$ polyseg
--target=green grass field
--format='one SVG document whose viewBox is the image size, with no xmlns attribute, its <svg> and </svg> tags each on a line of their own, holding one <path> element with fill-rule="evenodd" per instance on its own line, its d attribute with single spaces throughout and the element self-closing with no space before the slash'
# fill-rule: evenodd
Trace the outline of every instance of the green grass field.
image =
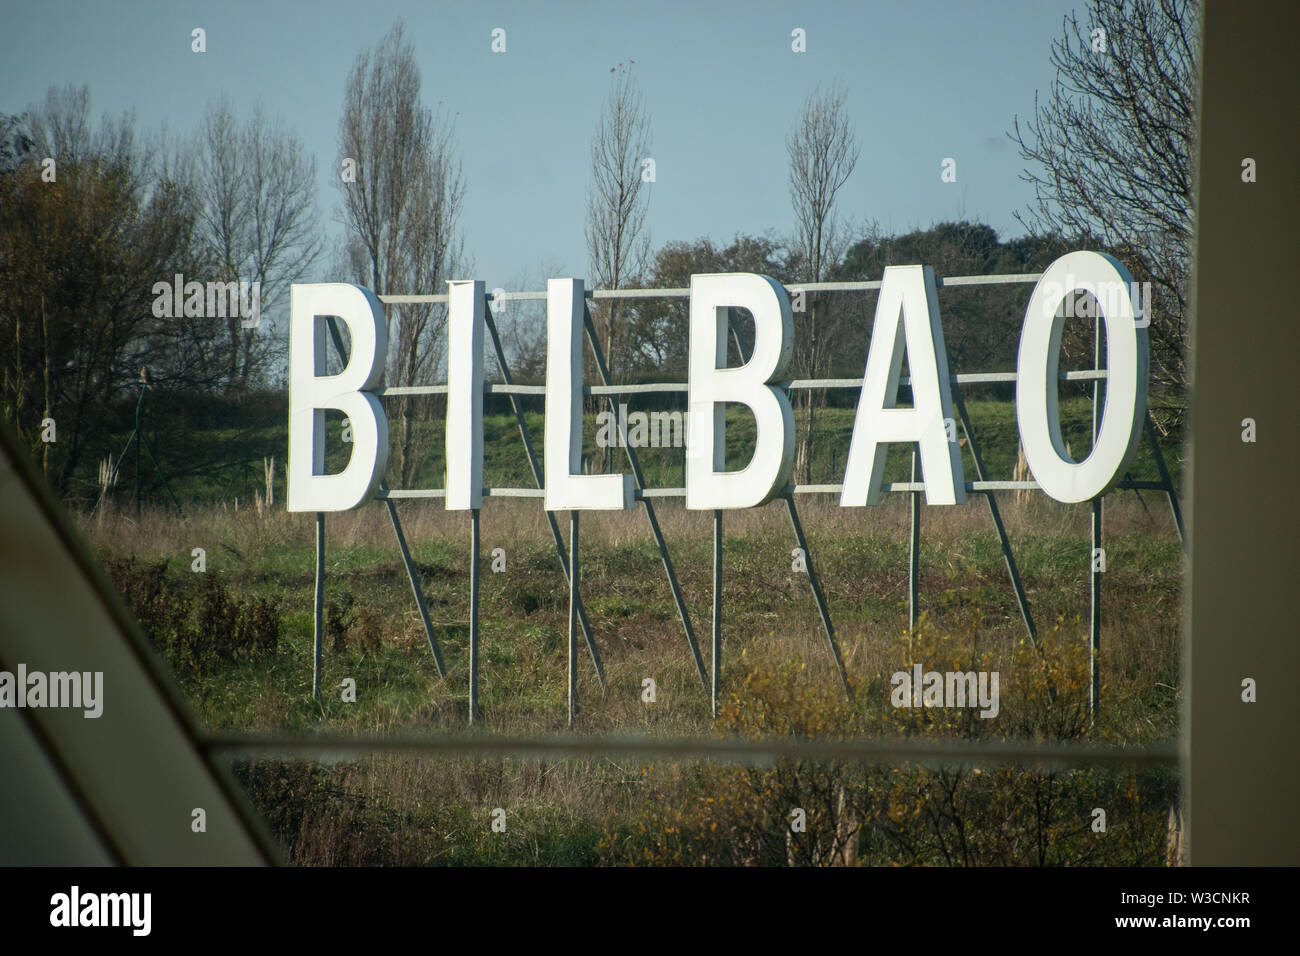
<svg viewBox="0 0 1300 956">
<path fill-rule="evenodd" d="M 798 504 L 856 696 L 850 705 L 838 686 L 806 575 L 792 569 L 793 536 L 781 503 L 724 517 L 724 714 L 714 722 L 640 505 L 627 514 L 589 514 L 583 518 L 581 590 L 609 678 L 603 694 L 584 650 L 580 662 L 578 732 L 590 734 L 876 736 L 896 733 L 1140 744 L 1173 741 L 1177 732 L 1183 565 L 1167 504 L 1160 493 L 1123 491 L 1106 498 L 1101 712 L 1094 728 L 1087 725 L 1089 510 L 1032 495 L 998 494 L 1043 647 L 1028 644 L 983 496 L 956 508 L 923 508 L 920 591 L 925 627 L 907 633 L 908 497 L 897 493 L 875 508 L 840 509 L 832 496 L 800 496 Z M 269 760 L 237 764 L 236 772 L 297 863 L 486 863 L 1161 863 L 1165 815 L 1177 785 L 1168 772 L 987 771 L 798 764 L 755 769 L 695 764 L 621 766 L 612 761 L 437 760 L 381 755 L 330 766 Z M 274 601 L 275 648 L 175 670 L 202 723 L 217 731 L 458 732 L 466 729 L 469 615 L 469 517 L 444 511 L 440 500 L 397 503 L 449 673 L 438 678 L 384 509 L 379 503 L 327 518 L 327 639 L 322 700 L 312 699 L 314 545 L 311 515 L 284 513 L 280 488 L 273 507 L 258 509 L 234 465 L 225 474 L 176 481 L 186 514 L 154 504 L 137 524 L 126 495 L 103 513 L 79 518 L 103 559 L 159 563 L 168 601 L 194 601 L 189 620 L 200 642 L 211 637 L 198 590 L 205 576 L 218 580 L 235 602 Z M 519 734 L 562 732 L 566 725 L 567 590 L 539 502 L 490 498 L 483 506 L 480 707 L 483 730 Z M 888 676 L 915 661 L 930 667 L 1000 671 L 1002 712 L 990 722 L 892 708 Z M 711 517 L 662 499 L 657 508 L 706 661 L 711 608 Z M 1016 458 L 1013 405 L 990 401 L 969 403 L 990 478 L 1011 478 Z M 488 485 L 532 485 L 513 416 L 490 416 L 486 426 Z M 823 411 L 813 481 L 839 482 L 852 424 L 850 411 Z M 642 459 L 650 486 L 681 485 L 680 450 L 643 450 Z M 1063 423 L 1076 458 L 1086 453 L 1091 408 L 1080 398 L 1064 403 Z M 428 423 L 419 486 L 442 485 L 434 423 Z M 808 838 L 789 844 L 784 814 L 807 804 Z M 1111 805 L 1111 839 L 1093 839 L 1085 813 Z M 728 429 L 741 454 L 750 423 L 736 413 Z M 1146 449 L 1131 470 L 1135 479 L 1158 477 Z M 894 453 L 887 478 L 906 480 L 907 456 Z M 500 807 L 509 821 L 504 834 L 491 829 L 491 810 Z M 1180 449 L 1171 441 L 1164 454 L 1177 481 Z M 204 575 L 191 571 L 193 548 L 206 551 Z M 645 678 L 655 681 L 655 703 L 641 700 Z M 356 702 L 344 701 L 341 683 L 356 681 Z M 540 453 L 541 416 L 528 417 Z M 967 481 L 976 475 L 966 446 Z"/>
</svg>

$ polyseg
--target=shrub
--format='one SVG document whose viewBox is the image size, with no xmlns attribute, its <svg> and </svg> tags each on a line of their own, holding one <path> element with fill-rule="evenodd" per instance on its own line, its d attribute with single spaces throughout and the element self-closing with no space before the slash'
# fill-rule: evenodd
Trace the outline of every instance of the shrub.
<svg viewBox="0 0 1300 956">
<path fill-rule="evenodd" d="M 105 566 L 109 576 L 130 607 L 147 636 L 181 678 L 203 678 L 227 667 L 275 655 L 280 639 L 279 598 L 259 598 L 244 602 L 232 597 L 218 575 L 211 572 L 203 573 L 196 584 L 183 584 L 167 576 L 167 562 L 139 562 L 129 558 L 106 560 Z"/>
<path fill-rule="evenodd" d="M 1158 865 L 1164 862 L 1165 815 L 1176 794 L 1176 777 L 1168 771 L 1049 770 L 1008 765 L 990 767 L 889 765 L 784 759 L 766 767 L 643 768 L 643 797 L 629 818 L 610 814 L 599 849 L 604 863 L 676 865 Z M 1034 645 L 1022 641 L 1013 648 L 998 719 L 981 719 L 974 709 L 892 708 L 878 685 L 851 706 L 837 686 L 808 680 L 804 668 L 741 657 L 729 680 L 736 689 L 719 709 L 718 731 L 754 737 L 812 739 L 906 735 L 958 739 L 998 736 L 1063 741 L 1086 735 L 1089 666 L 1086 647 L 1062 639 L 1060 624 Z M 997 656 L 978 645 L 978 617 L 958 635 L 941 632 L 925 621 L 900 637 L 895 653 L 900 670 L 918 661 L 930 670 L 997 670 Z M 1092 830 L 1095 808 L 1107 810 L 1106 833 Z"/>
</svg>

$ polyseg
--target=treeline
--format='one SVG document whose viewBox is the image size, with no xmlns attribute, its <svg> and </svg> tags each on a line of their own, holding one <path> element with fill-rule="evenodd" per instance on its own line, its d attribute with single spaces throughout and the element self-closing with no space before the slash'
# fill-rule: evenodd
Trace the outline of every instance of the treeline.
<svg viewBox="0 0 1300 956">
<path fill-rule="evenodd" d="M 824 282 L 878 280 L 888 265 L 919 264 L 932 266 L 937 276 L 1008 274 L 1042 271 L 1067 245 L 1057 238 L 1024 238 L 1003 242 L 991 226 L 955 221 L 893 237 L 873 230 L 852 243 L 827 272 Z M 939 290 L 946 348 L 954 371 L 1012 370 L 1029 286 L 1008 284 Z M 807 280 L 800 256 L 775 238 L 740 235 L 724 246 L 706 238 L 665 243 L 654 255 L 645 283 L 650 288 L 688 287 L 692 274 L 723 272 L 758 272 L 789 285 Z M 811 292 L 795 298 L 795 367 L 802 365 L 812 350 L 813 329 L 807 319 L 815 308 L 820 312 L 820 326 L 815 333 L 828 341 L 828 362 L 821 371 L 825 377 L 861 377 L 874 317 L 877 292 Z M 684 299 L 646 299 L 622 308 L 627 331 L 616 343 L 615 365 L 633 380 L 665 376 L 682 381 L 687 370 L 688 306 Z M 541 373 L 544 342 L 522 361 L 522 370 L 531 376 Z M 740 340 L 746 355 L 752 344 L 752 325 L 742 314 Z M 742 359 L 733 341 L 731 362 Z"/>
<path fill-rule="evenodd" d="M 314 203 L 314 167 L 297 140 L 258 111 L 239 122 L 226 102 L 213 103 L 191 139 L 170 141 L 159 135 L 141 137 L 130 114 L 93 124 L 86 87 L 51 88 L 46 100 L 17 115 L 0 115 L 0 405 L 5 419 L 36 456 L 53 487 L 62 495 L 85 494 L 101 460 L 113 451 L 107 438 L 122 426 L 124 408 L 143 386 L 171 395 L 246 395 L 273 382 L 282 364 L 286 338 L 260 319 L 282 299 L 288 284 L 313 266 L 320 250 Z"/>
<path fill-rule="evenodd" d="M 160 449 L 183 447 L 178 435 L 158 435 L 157 422 L 174 431 L 215 405 L 235 424 L 220 454 L 239 454 L 241 429 L 248 432 L 246 460 L 257 465 L 267 449 L 253 437 L 277 403 L 261 396 L 280 389 L 287 334 L 271 317 L 287 288 L 320 258 L 310 162 L 293 136 L 269 122 L 260 110 L 241 123 L 224 101 L 213 106 L 191 141 L 142 140 L 129 115 L 93 126 L 86 88 L 52 89 L 44 103 L 0 120 L 0 387 L 4 413 L 63 496 L 92 503 L 101 491 L 103 463 L 134 478 L 134 463 L 113 460 L 131 426 L 135 400 L 148 379 L 150 443 Z M 899 236 L 865 233 L 824 270 L 828 281 L 878 278 L 887 264 L 921 262 L 943 275 L 1036 271 L 1052 259 L 1061 243 L 1028 238 L 1002 242 L 991 227 L 973 223 L 947 223 Z M 693 273 L 759 271 L 786 283 L 805 281 L 807 260 L 794 243 L 772 236 L 738 236 L 725 245 L 708 238 L 664 243 L 630 281 L 650 287 L 687 287 Z M 1026 292 L 1017 285 L 943 291 L 944 334 L 954 367 L 960 370 L 1010 369 Z M 688 310 L 685 300 L 651 299 L 624 303 L 609 363 L 623 380 L 684 380 Z M 873 317 L 875 293 L 810 293 L 797 316 L 796 364 L 810 349 L 807 316 L 817 309 L 832 360 L 825 373 L 845 377 L 861 375 Z M 185 316 L 181 302 L 159 307 L 158 282 L 172 290 L 177 273 L 189 281 L 254 279 L 260 283 L 260 322 L 253 328 L 229 301 L 226 316 Z M 541 303 L 520 303 L 503 318 L 512 370 L 520 381 L 540 381 L 546 357 Z M 422 316 L 431 327 L 395 337 L 394 353 L 418 358 L 390 369 L 390 375 L 437 375 L 436 350 L 427 339 L 442 332 L 444 316 L 432 309 Z M 217 465 L 199 448 L 190 458 L 163 463 L 172 474 Z M 395 433 L 410 468 L 425 452 L 414 430 Z M 396 423 L 438 413 L 440 409 L 388 403 Z M 366 282 L 381 270 L 364 256 L 347 277 Z M 856 394 L 828 392 L 826 402 L 853 404 Z M 739 336 L 748 350 L 753 332 Z"/>
<path fill-rule="evenodd" d="M 399 20 L 377 44 L 360 52 L 344 80 L 332 181 L 342 236 L 325 263 L 316 190 L 316 163 L 295 135 L 258 106 L 241 118 L 224 98 L 208 105 L 198 129 L 181 139 L 139 132 L 130 114 L 93 123 L 86 87 L 51 88 L 45 100 L 16 115 L 0 114 L 0 409 L 63 497 L 91 500 L 120 463 L 111 462 L 142 387 L 182 405 L 248 403 L 249 430 L 268 406 L 252 396 L 282 388 L 287 339 L 283 321 L 289 283 L 327 278 L 362 283 L 378 295 L 438 291 L 447 280 L 473 276 L 460 223 L 465 188 L 453 113 L 425 106 L 415 50 Z M 685 287 L 698 272 L 759 272 L 787 284 L 874 280 L 891 264 L 926 264 L 940 276 L 1038 272 L 1061 253 L 1078 248 L 1112 252 L 1153 288 L 1152 388 L 1178 397 L 1185 388 L 1186 290 L 1191 228 L 1188 164 L 1197 5 L 1189 0 L 1091 0 L 1088 21 L 1069 17 L 1050 53 L 1058 75 L 1049 99 L 1024 125 L 1010 118 L 1036 199 L 1020 216 L 1029 235 L 1004 241 L 989 225 L 958 221 L 891 236 L 869 221 L 870 210 L 843 210 L 836 197 L 855 171 L 859 149 L 841 83 L 811 91 L 786 135 L 791 222 L 766 234 L 652 243 L 645 225 L 654 177 L 650 115 L 628 65 L 611 70 L 609 98 L 593 125 L 586 228 L 589 287 Z M 596 334 L 616 381 L 683 380 L 688 337 L 685 299 L 593 300 Z M 1028 286 L 999 285 L 940 289 L 945 343 L 954 372 L 1012 370 Z M 875 292 L 811 292 L 796 298 L 793 378 L 861 376 L 874 316 Z M 416 302 L 389 308 L 388 382 L 402 384 L 437 382 L 445 373 L 445 306 Z M 406 396 L 386 401 L 392 423 L 390 483 L 406 488 L 429 450 L 417 424 L 440 413 L 439 396 Z M 545 322 L 541 302 L 512 302 L 498 315 L 512 371 L 520 381 L 540 381 L 545 365 Z M 804 481 L 811 466 L 818 408 L 856 400 L 852 390 L 805 390 L 794 394 L 801 425 L 795 476 Z M 1083 364 L 1092 358 L 1091 322 L 1067 322 L 1064 362 Z M 1098 54 L 1089 21 L 1108 37 L 1127 33 L 1143 40 Z M 753 335 L 741 314 L 730 361 L 739 362 Z M 1077 131 L 1086 130 L 1087 162 L 1076 162 Z M 521 282 L 539 288 L 546 274 Z"/>
</svg>

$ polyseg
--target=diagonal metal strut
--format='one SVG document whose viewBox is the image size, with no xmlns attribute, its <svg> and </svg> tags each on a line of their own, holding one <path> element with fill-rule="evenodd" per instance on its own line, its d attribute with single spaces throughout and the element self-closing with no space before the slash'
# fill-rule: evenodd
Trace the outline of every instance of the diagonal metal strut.
<svg viewBox="0 0 1300 956">
<path fill-rule="evenodd" d="M 835 634 L 827 603 L 823 594 L 809 547 L 800 522 L 792 494 L 786 494 L 785 499 L 787 508 L 798 546 L 802 549 L 811 590 L 817 605 L 830 651 L 846 694 L 851 701 L 853 696 L 840 649 Z M 744 364 L 749 361 L 735 327 L 733 309 L 727 309 L 728 328 L 731 332 L 738 355 Z"/>
<path fill-rule="evenodd" d="M 544 488 L 543 476 L 531 439 L 530 433 L 516 395 L 510 394 L 510 400 L 537 489 Z M 579 594 L 575 599 L 575 611 L 580 625 L 602 689 L 607 689 L 607 683 L 599 652 L 592 636 L 584 605 Z M 485 324 L 490 336 L 499 370 L 506 385 L 513 385 L 513 381 L 489 303 L 485 303 Z M 545 511 L 546 517 L 551 530 L 558 559 L 571 589 L 573 585 L 570 575 L 570 559 L 553 512 Z"/>
<path fill-rule="evenodd" d="M 664 536 L 658 522 L 652 501 L 643 497 L 641 501 L 662 560 L 667 578 L 702 685 L 707 692 L 709 688 L 709 679 Z M 619 414 L 616 395 L 609 395 L 609 403 L 632 470 L 636 487 L 639 492 L 645 488 L 644 478 L 636 452 L 627 439 L 625 424 Z M 611 385 L 609 372 L 588 307 L 584 300 L 584 328 L 594 356 L 602 384 L 606 386 Z"/>
<path fill-rule="evenodd" d="M 384 498 L 385 503 L 394 531 L 408 579 L 435 663 L 439 676 L 445 679 L 447 671 L 428 613 L 417 570 L 414 565 L 392 498 Z M 344 351 L 342 339 L 333 316 L 327 316 L 327 327 L 341 366 L 347 366 L 347 357 Z M 380 489 L 386 492 L 388 488 L 386 481 L 381 478 Z"/>
<path fill-rule="evenodd" d="M 992 493 L 984 494 L 998 537 L 1008 575 L 1012 584 L 1022 619 L 1029 637 L 1034 645 L 1038 644 L 1036 626 L 1031 613 L 1027 596 L 1023 586 L 1018 567 L 995 497 Z M 954 390 L 953 400 L 976 467 L 977 478 L 981 481 L 987 480 L 983 461 L 960 388 Z"/>
</svg>

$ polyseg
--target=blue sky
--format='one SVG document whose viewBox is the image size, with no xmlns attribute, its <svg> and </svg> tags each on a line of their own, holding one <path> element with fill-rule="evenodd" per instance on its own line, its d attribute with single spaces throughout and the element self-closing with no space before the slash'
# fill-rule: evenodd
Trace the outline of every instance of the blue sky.
<svg viewBox="0 0 1300 956">
<path fill-rule="evenodd" d="M 241 114 L 259 97 L 296 132 L 317 162 L 321 227 L 335 238 L 337 127 L 346 75 L 357 53 L 378 41 L 400 15 L 417 52 L 426 103 L 455 112 L 467 183 L 463 228 L 479 279 L 509 288 L 526 275 L 538 282 L 543 262 L 568 275 L 587 275 L 584 227 L 590 139 L 616 63 L 632 61 L 651 116 L 656 175 L 647 222 L 655 247 L 668 240 L 788 230 L 792 222 L 783 138 L 816 84 L 843 81 L 862 150 L 859 165 L 839 197 L 842 214 L 899 232 L 961 217 L 986 221 L 1007 238 L 1022 232 L 1012 213 L 1032 200 L 1031 189 L 1017 178 L 1023 164 L 1005 133 L 1051 83 L 1050 44 L 1060 34 L 1063 15 L 1083 0 L 1003 2 L 594 3 L 342 2 L 17 2 L 0 0 L 0 111 L 15 112 L 43 97 L 49 84 L 88 83 L 95 115 L 133 109 L 141 128 L 189 134 L 209 101 L 225 91 Z M 957 183 L 942 183 L 939 168 L 945 156 L 957 159 Z M 192 28 L 206 29 L 207 53 L 190 52 Z M 491 30 L 506 29 L 507 53 L 491 53 Z M 791 30 L 806 30 L 807 53 L 791 52 Z M 323 267 L 302 280 L 339 279 Z"/>
</svg>

